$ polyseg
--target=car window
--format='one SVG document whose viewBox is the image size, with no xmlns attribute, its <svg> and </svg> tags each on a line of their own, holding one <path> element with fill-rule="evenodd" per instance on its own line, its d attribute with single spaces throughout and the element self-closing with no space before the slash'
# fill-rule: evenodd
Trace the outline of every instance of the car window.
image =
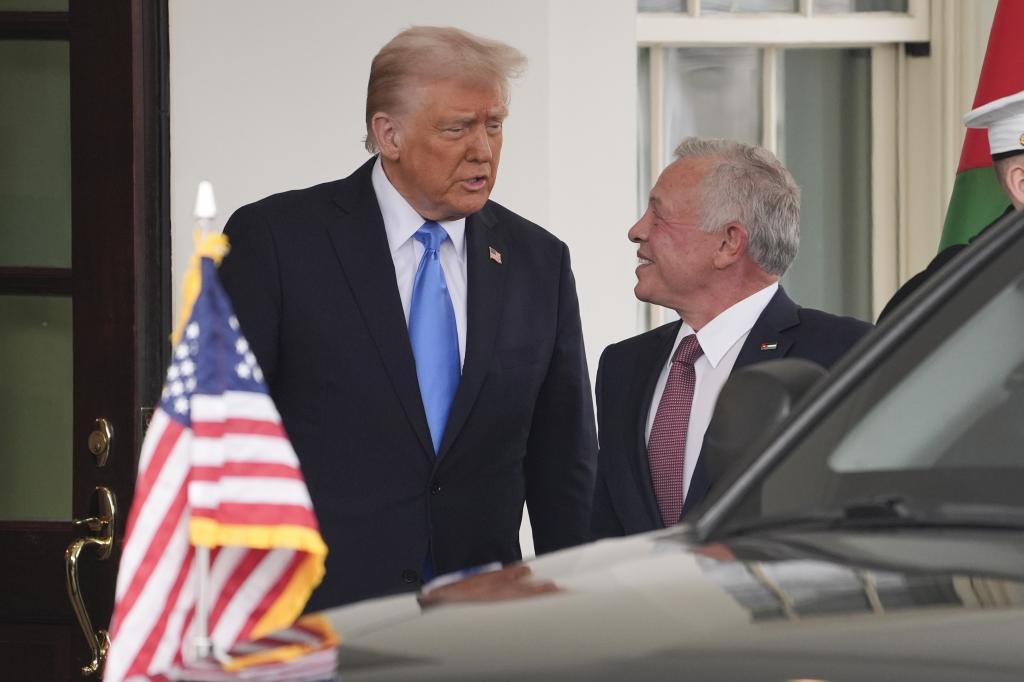
<svg viewBox="0 0 1024 682">
<path fill-rule="evenodd" d="M 934 510 L 951 504 L 978 509 L 1015 507 L 1024 512 L 1024 257 L 1019 243 L 1003 253 L 873 368 L 752 490 L 748 500 L 726 516 L 725 526 L 741 525 L 753 518 L 780 517 L 842 509 L 867 499 L 898 499 L 911 501 L 915 507 Z"/>
</svg>

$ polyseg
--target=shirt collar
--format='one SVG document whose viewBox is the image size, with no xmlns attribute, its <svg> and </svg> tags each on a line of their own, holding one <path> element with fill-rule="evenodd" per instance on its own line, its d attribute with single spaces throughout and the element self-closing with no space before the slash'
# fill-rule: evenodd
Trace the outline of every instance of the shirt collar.
<svg viewBox="0 0 1024 682">
<path fill-rule="evenodd" d="M 390 250 L 392 256 L 409 241 L 425 221 L 391 183 L 384 171 L 379 156 L 373 166 L 371 178 L 383 219 Z M 445 229 L 456 252 L 461 258 L 464 254 L 465 228 L 466 218 L 462 218 L 455 220 L 438 222 Z"/>
<path fill-rule="evenodd" d="M 704 355 L 714 369 L 727 353 L 753 326 L 780 286 L 777 281 L 732 305 L 705 325 L 696 335 Z M 695 332 L 684 320 L 679 335 L 680 339 Z"/>
</svg>

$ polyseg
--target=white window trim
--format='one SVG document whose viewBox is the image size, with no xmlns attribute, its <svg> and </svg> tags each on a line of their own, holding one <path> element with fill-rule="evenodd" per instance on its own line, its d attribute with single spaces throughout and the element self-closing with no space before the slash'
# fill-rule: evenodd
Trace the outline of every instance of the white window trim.
<svg viewBox="0 0 1024 682">
<path fill-rule="evenodd" d="M 637 13 L 637 41 L 639 46 L 698 46 L 719 45 L 742 46 L 775 46 L 798 45 L 810 47 L 841 47 L 928 41 L 930 36 L 930 8 L 928 0 L 909 0 L 907 13 L 863 12 L 845 14 L 811 15 L 811 3 L 801 0 L 801 13 L 719 13 L 708 15 L 699 15 L 699 4 L 691 3 L 690 13 Z"/>
</svg>

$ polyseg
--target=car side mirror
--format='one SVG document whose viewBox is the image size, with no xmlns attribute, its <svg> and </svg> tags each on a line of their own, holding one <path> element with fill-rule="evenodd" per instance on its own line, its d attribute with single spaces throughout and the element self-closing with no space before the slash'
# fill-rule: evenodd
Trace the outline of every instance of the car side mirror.
<svg viewBox="0 0 1024 682">
<path fill-rule="evenodd" d="M 751 365 L 736 371 L 728 379 L 719 395 L 700 455 L 711 486 L 695 515 L 696 519 L 717 499 L 762 451 L 767 439 L 792 412 L 794 407 L 813 385 L 826 375 L 826 369 L 812 362 L 793 357 Z"/>
</svg>

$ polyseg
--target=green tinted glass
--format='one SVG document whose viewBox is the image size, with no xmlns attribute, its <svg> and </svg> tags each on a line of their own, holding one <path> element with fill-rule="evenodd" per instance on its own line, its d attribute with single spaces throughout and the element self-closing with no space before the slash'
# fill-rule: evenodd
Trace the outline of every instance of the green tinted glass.
<svg viewBox="0 0 1024 682">
<path fill-rule="evenodd" d="M 69 77 L 69 51 L 67 43 L 56 41 L 16 41 L 0 41 L 0 156 L 0 266 L 71 267 L 71 203 Z"/>
<path fill-rule="evenodd" d="M 72 484 L 71 430 L 72 426 L 72 304 L 69 298 L 14 296 L 0 296 L 0 384 L 0 457 L 4 464 L 0 482 L 0 520 L 67 520 L 71 518 Z"/>
<path fill-rule="evenodd" d="M 0 0 L 0 11 L 68 11 L 69 0 Z"/>
</svg>

